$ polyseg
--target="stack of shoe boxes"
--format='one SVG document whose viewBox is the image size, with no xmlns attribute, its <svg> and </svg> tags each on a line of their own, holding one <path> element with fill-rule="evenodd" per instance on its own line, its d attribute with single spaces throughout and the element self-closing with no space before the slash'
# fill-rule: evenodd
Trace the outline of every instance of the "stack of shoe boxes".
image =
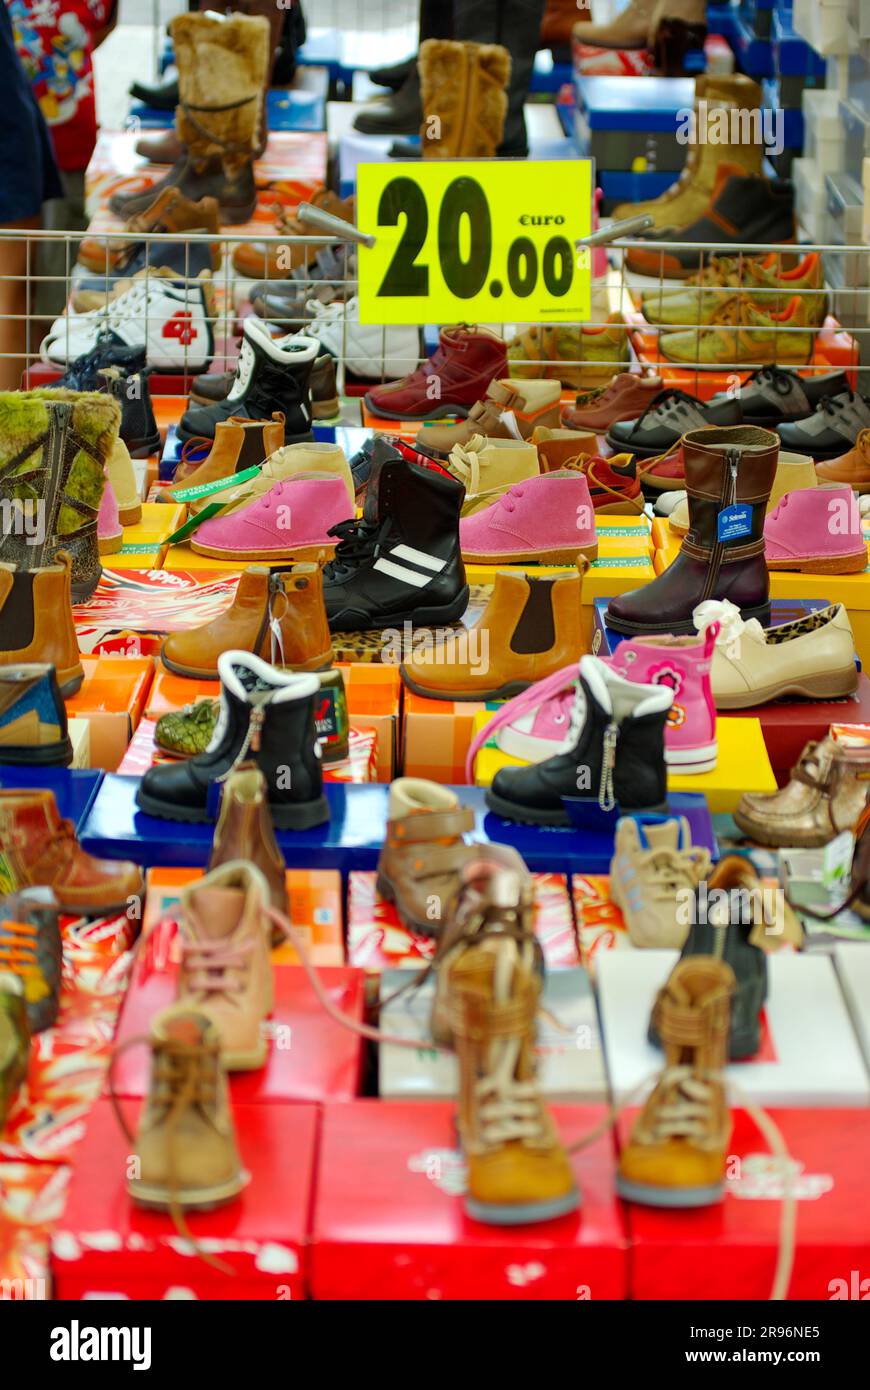
<svg viewBox="0 0 870 1390">
<path fill-rule="evenodd" d="M 604 198 L 604 211 L 608 213 L 615 203 L 657 198 L 678 176 L 685 162 L 687 146 L 679 140 L 679 112 L 692 109 L 694 97 L 694 78 L 647 77 L 643 83 L 643 103 L 639 101 L 636 77 L 576 77 L 575 141 L 581 155 L 595 160 L 597 181 Z"/>
</svg>

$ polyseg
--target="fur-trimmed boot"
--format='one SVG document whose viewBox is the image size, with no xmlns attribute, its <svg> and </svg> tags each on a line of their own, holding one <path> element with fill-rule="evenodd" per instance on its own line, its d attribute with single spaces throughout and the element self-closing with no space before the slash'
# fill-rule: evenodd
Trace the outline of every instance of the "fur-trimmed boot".
<svg viewBox="0 0 870 1390">
<path fill-rule="evenodd" d="M 179 70 L 179 104 L 176 110 L 176 131 L 187 152 L 162 181 L 139 194 L 116 194 L 110 201 L 111 211 L 125 219 L 144 211 L 167 187 L 177 187 L 187 197 L 195 201 L 207 195 L 217 199 L 222 220 L 234 223 L 248 221 L 257 203 L 253 170 L 270 56 L 268 20 L 259 15 L 199 13 L 178 14 L 169 24 Z"/>
<path fill-rule="evenodd" d="M 95 589 L 101 574 L 96 526 L 106 480 L 105 468 L 117 439 L 121 415 L 119 404 L 106 394 L 95 392 L 79 393 L 62 387 L 36 391 L 0 393 L 0 561 L 23 570 L 36 570 L 53 564 L 61 548 L 69 553 L 72 566 L 72 591 L 75 602 L 87 601 Z"/>
<path fill-rule="evenodd" d="M 493 158 L 502 142 L 508 102 L 506 91 L 511 75 L 511 56 L 502 45 L 428 39 L 420 46 L 419 63 L 424 117 L 421 129 L 421 150 L 424 158 Z"/>
</svg>

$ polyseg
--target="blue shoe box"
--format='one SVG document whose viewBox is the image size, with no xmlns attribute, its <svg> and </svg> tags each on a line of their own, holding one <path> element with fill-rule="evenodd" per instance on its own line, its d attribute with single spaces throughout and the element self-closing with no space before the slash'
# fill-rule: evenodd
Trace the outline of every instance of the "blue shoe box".
<svg viewBox="0 0 870 1390">
<path fill-rule="evenodd" d="M 636 202 L 657 198 L 673 184 L 678 176 L 675 172 L 633 172 L 605 170 L 598 170 L 596 181 L 602 192 L 604 198 L 609 202 Z"/>
<path fill-rule="evenodd" d="M 160 819 L 139 812 L 134 800 L 140 779 L 107 774 L 79 832 L 82 845 L 90 853 L 110 859 L 130 859 L 146 867 L 205 867 L 210 854 L 215 826 Z M 330 807 L 330 822 L 306 831 L 277 831 L 278 842 L 289 868 L 351 870 L 375 870 L 386 832 L 389 788 L 385 785 L 334 785 L 324 787 Z M 534 872 L 607 873 L 613 849 L 613 822 L 607 818 L 587 829 L 537 827 L 506 821 L 486 810 L 484 788 L 455 788 L 463 804 L 475 811 L 474 840 L 512 845 Z M 698 794 L 675 794 L 669 799 L 673 813 L 686 815 L 692 827 L 693 842 L 717 851 L 705 797 Z"/>
<path fill-rule="evenodd" d="M 688 146 L 677 139 L 680 112 L 691 111 L 694 100 L 694 81 L 689 78 L 647 77 L 643 79 L 643 104 L 639 100 L 638 78 L 634 77 L 597 77 L 577 76 L 575 80 L 576 105 L 575 124 L 575 141 L 580 154 L 594 159 L 599 170 L 634 170 L 640 159 L 649 171 L 679 173 L 685 165 Z"/>
<path fill-rule="evenodd" d="M 87 769 L 39 768 L 4 764 L 0 760 L 0 790 L 6 791 L 21 790 L 53 791 L 60 816 L 71 822 L 79 833 L 95 799 L 104 775 L 103 771 Z"/>
</svg>

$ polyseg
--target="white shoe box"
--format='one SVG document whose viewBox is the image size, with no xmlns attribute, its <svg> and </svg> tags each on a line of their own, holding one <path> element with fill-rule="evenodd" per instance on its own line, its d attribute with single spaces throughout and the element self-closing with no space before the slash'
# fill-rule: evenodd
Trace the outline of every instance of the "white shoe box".
<svg viewBox="0 0 870 1390">
<path fill-rule="evenodd" d="M 806 237 L 811 243 L 822 244 L 825 240 L 826 194 L 824 169 L 813 160 L 801 157 L 793 161 L 791 175 L 795 192 L 795 210 L 798 221 Z"/>
<path fill-rule="evenodd" d="M 823 88 L 805 88 L 802 97 L 802 105 L 805 127 L 803 158 L 814 161 L 817 168 L 829 172 L 837 171 L 842 168 L 845 134 L 840 120 L 838 92 Z"/>
<path fill-rule="evenodd" d="M 781 952 L 768 959 L 769 985 L 766 1013 L 772 1060 L 752 1060 L 728 1065 L 727 1075 L 743 1095 L 762 1105 L 799 1106 L 866 1106 L 870 1101 L 870 1082 L 830 957 Z M 662 1053 L 647 1041 L 647 1029 L 654 1000 L 679 956 L 675 951 L 604 952 L 598 963 L 598 983 L 605 1056 L 615 1103 L 620 1104 L 646 1080 L 651 1084 L 662 1068 Z M 740 1104 L 740 1096 L 732 1093 L 732 1102 Z M 645 1094 L 641 1088 L 632 1103 Z"/>
<path fill-rule="evenodd" d="M 537 1045 L 539 1090 L 548 1101 L 577 1102 L 607 1101 L 609 1097 L 594 995 L 587 973 L 579 967 L 548 972 L 539 1016 Z M 379 1046 L 379 1093 L 382 1098 L 455 1099 L 458 1088 L 458 1065 L 454 1054 L 429 1046 L 434 982 L 432 978 L 419 988 L 410 988 L 380 1013 L 379 1027 L 384 1033 L 420 1040 L 419 1050 L 383 1043 Z M 396 969 L 381 975 L 381 999 L 387 999 L 417 972 Z"/>
<path fill-rule="evenodd" d="M 837 942 L 833 952 L 833 960 L 840 984 L 867 1068 L 870 1074 L 870 942 Z"/>
</svg>

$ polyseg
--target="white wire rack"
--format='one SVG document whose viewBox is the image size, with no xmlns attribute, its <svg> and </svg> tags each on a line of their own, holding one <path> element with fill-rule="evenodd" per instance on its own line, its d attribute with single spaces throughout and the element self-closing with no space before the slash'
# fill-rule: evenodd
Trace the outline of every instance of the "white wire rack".
<svg viewBox="0 0 870 1390">
<path fill-rule="evenodd" d="M 515 345 L 509 369 L 518 376 L 563 376 L 565 386 L 585 389 L 583 371 L 594 381 L 634 364 L 703 386 L 711 371 L 744 374 L 772 362 L 816 373 L 835 365 L 858 368 L 869 359 L 862 346 L 870 335 L 870 247 L 826 245 L 723 245 L 700 243 L 678 247 L 696 252 L 701 271 L 712 272 L 728 260 L 730 280 L 723 284 L 636 274 L 631 267 L 633 252 L 664 258 L 675 249 L 668 241 L 624 240 L 608 247 L 608 271 L 594 280 L 591 319 L 583 326 L 557 325 L 558 356 L 524 355 L 522 324 L 489 324 Z M 53 357 L 61 371 L 88 335 L 110 329 L 120 314 L 129 328 L 130 269 L 113 270 L 113 254 L 119 246 L 135 240 L 139 280 L 152 288 L 157 280 L 171 279 L 183 311 L 199 316 L 208 327 L 208 361 L 203 361 L 202 338 L 193 347 L 176 338 L 173 367 L 154 362 L 155 368 L 188 378 L 208 369 L 227 370 L 235 365 L 242 322 L 249 312 L 256 281 L 248 236 L 235 233 L 132 234 L 122 229 L 95 233 L 106 248 L 103 270 L 87 269 L 77 259 L 82 232 L 17 231 L 2 229 L 0 245 L 5 273 L 0 273 L 0 362 L 19 361 L 22 370 Z M 338 364 L 340 389 L 360 376 L 360 331 L 352 316 L 356 284 L 356 247 L 329 234 L 258 236 L 269 304 L 255 303 L 277 335 L 307 329 L 331 305 L 333 321 L 330 347 Z M 368 329 L 365 380 L 378 381 L 396 376 L 383 368 L 396 356 L 391 346 L 400 330 L 384 325 L 374 338 Z M 138 292 L 142 341 L 151 345 L 155 323 L 149 295 Z M 824 283 L 782 280 L 782 273 L 807 264 L 822 268 Z M 681 311 L 665 325 L 649 321 L 672 294 L 683 295 Z M 749 299 L 762 311 L 780 314 L 761 329 L 756 322 L 737 323 Z M 63 314 L 41 316 L 37 300 L 50 287 Z M 750 260 L 780 280 L 778 288 L 763 284 L 750 274 Z M 671 334 L 680 334 L 683 356 L 688 342 L 697 346 L 688 360 L 674 359 Z M 603 353 L 580 329 L 610 330 Z M 249 246 L 247 274 L 233 264 L 237 247 Z M 285 270 L 275 279 L 265 274 L 274 255 L 281 254 Z M 702 365 L 716 335 L 715 359 Z M 50 248 L 55 265 L 44 269 L 45 251 Z M 61 350 L 45 347 L 51 331 Z M 717 323 L 698 322 L 712 311 Z M 279 298 L 289 287 L 293 292 L 288 302 Z M 172 267 L 160 266 L 168 253 Z"/>
</svg>

